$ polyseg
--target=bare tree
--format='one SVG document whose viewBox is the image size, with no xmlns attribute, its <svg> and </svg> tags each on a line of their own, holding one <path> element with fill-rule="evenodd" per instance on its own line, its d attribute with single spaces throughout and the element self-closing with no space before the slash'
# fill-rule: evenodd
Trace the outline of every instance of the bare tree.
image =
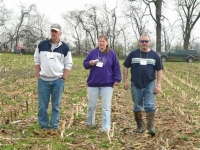
<svg viewBox="0 0 200 150">
<path fill-rule="evenodd" d="M 161 52 L 161 31 L 162 27 L 161 23 L 162 11 L 162 6 L 163 0 L 143 0 L 144 3 L 148 6 L 150 14 L 152 18 L 156 24 L 156 50 L 157 52 Z M 155 7 L 155 15 L 153 15 L 151 4 L 153 4 Z"/>
<path fill-rule="evenodd" d="M 35 40 L 38 41 L 36 40 L 41 40 L 39 41 L 46 39 L 47 37 L 47 33 L 48 33 L 50 28 L 49 27 L 48 25 L 50 24 L 44 14 L 41 14 L 36 8 L 34 11 L 30 13 L 30 17 L 28 18 L 27 25 L 25 27 L 29 29 L 27 30 L 31 30 L 35 33 L 33 33 L 36 38 Z"/>
<path fill-rule="evenodd" d="M 104 23 L 108 24 L 107 25 L 107 33 L 106 33 L 110 40 L 110 42 L 111 48 L 115 49 L 115 44 L 116 38 L 120 32 L 121 31 L 117 31 L 117 17 L 116 12 L 117 6 L 111 10 L 109 11 L 106 5 L 102 6 L 104 7 L 104 12 L 105 10 L 104 15 L 106 16 L 106 20 L 105 18 Z"/>
<path fill-rule="evenodd" d="M 76 34 L 76 39 L 81 42 L 84 42 L 85 49 L 87 49 L 92 47 L 96 47 L 96 41 L 99 35 L 103 33 L 107 35 L 109 39 L 110 46 L 114 49 L 116 40 L 122 30 L 119 25 L 118 27 L 117 24 L 116 6 L 113 10 L 109 10 L 106 5 L 99 7 L 91 5 L 87 5 L 86 10 L 81 11 L 71 12 L 66 13 L 66 18 L 64 15 L 63 17 L 68 23 L 70 25 L 75 29 Z M 80 34 L 84 34 L 84 39 L 86 40 L 79 40 Z M 82 29 L 81 31 L 80 26 L 81 24 Z M 78 29 L 80 30 L 76 30 L 76 29 Z M 81 43 L 78 44 L 81 45 Z M 83 46 L 82 49 L 84 49 Z"/>
<path fill-rule="evenodd" d="M 141 7 L 141 1 L 140 4 L 136 5 L 135 6 L 136 1 L 135 3 L 134 1 L 134 5 L 130 5 L 129 4 L 128 9 L 124 10 L 124 13 L 127 19 L 128 22 L 128 24 L 130 19 L 130 23 L 133 31 L 135 35 L 135 37 L 137 40 L 138 41 L 140 35 L 142 35 L 142 33 L 146 30 L 147 30 L 146 24 L 148 24 L 148 21 L 145 21 L 146 13 L 147 6 L 143 11 Z"/>
<path fill-rule="evenodd" d="M 80 17 L 83 12 L 81 11 L 75 10 L 77 11 L 70 11 L 65 14 L 62 15 L 63 18 L 70 27 L 72 27 L 75 32 L 75 36 L 74 34 L 72 34 L 74 39 L 77 41 L 75 43 L 78 48 L 77 53 L 80 54 L 81 52 L 81 32 L 79 32 L 80 26 L 81 20 L 80 22 Z"/>
<path fill-rule="evenodd" d="M 96 45 L 96 40 L 99 34 L 99 24 L 101 24 L 101 20 L 100 22 L 99 19 L 97 15 L 97 7 L 92 5 L 87 9 L 89 10 L 84 11 L 85 13 L 80 16 L 79 17 L 80 23 L 82 24 L 83 30 L 87 31 L 86 32 L 86 35 L 89 35 L 91 41 L 94 48 Z"/>
<path fill-rule="evenodd" d="M 123 37 L 123 43 L 122 56 L 127 56 L 127 42 L 128 34 L 130 33 L 126 33 L 126 29 L 125 31 L 126 27 L 124 25 L 124 29 L 122 26 L 121 29 Z"/>
<path fill-rule="evenodd" d="M 7 43 L 8 43 L 6 38 L 5 37 L 6 34 L 2 32 L 1 31 L 3 31 L 5 29 L 5 25 L 8 20 L 9 22 L 10 15 L 11 17 L 11 12 L 8 10 L 6 8 L 3 2 L 3 0 L 0 0 L 0 42 L 1 42 L 4 48 L 9 48 L 7 47 Z"/>
<path fill-rule="evenodd" d="M 200 17 L 200 1 L 198 0 L 177 0 L 178 9 L 177 10 L 178 13 L 181 21 L 182 22 L 181 27 L 182 28 L 184 44 L 183 45 L 184 49 L 189 49 L 191 34 L 192 30 L 196 24 Z"/>
<path fill-rule="evenodd" d="M 164 44 L 164 48 L 165 52 L 169 51 L 171 48 L 172 42 L 176 37 L 173 32 L 172 28 L 166 28 L 164 25 L 162 29 L 163 34 Z"/>
<path fill-rule="evenodd" d="M 146 5 L 149 10 L 149 14 L 156 24 L 156 50 L 157 52 L 161 52 L 161 30 L 162 28 L 161 23 L 162 17 L 161 19 L 162 15 L 162 6 L 163 0 L 143 0 L 143 1 Z M 134 1 L 134 3 L 138 1 L 137 0 L 129 0 L 129 2 L 133 2 Z M 155 9 L 155 13 L 153 13 L 154 11 L 154 7 Z M 138 18 L 137 21 L 138 23 Z"/>
<path fill-rule="evenodd" d="M 38 11 L 36 7 L 34 7 L 29 13 L 29 14 L 25 20 L 24 24 L 20 31 L 20 41 L 22 41 L 23 45 L 23 46 L 26 50 L 26 52 L 33 52 L 38 42 L 45 39 L 47 39 L 47 34 L 45 33 L 49 33 L 49 29 L 50 29 L 48 25 L 49 24 L 46 17 Z"/>
<path fill-rule="evenodd" d="M 5 7 L 4 2 L 3 4 L 3 0 L 0 0 L 0 26 L 6 25 L 5 24 L 5 22 L 8 21 L 10 13 L 10 11 L 8 11 Z"/>
<path fill-rule="evenodd" d="M 16 45 L 19 43 L 20 35 L 21 37 L 20 33 L 22 33 L 21 27 L 22 29 L 23 25 L 23 24 L 27 16 L 27 19 L 30 15 L 30 12 L 37 7 L 34 6 L 36 5 L 31 5 L 27 8 L 22 5 L 21 8 L 21 14 L 19 18 L 19 21 L 16 28 L 16 36 L 15 41 L 16 39 Z"/>
<path fill-rule="evenodd" d="M 86 31 L 87 35 L 89 35 L 89 36 L 94 48 L 96 45 L 96 40 L 100 34 L 104 34 L 108 36 L 110 45 L 113 49 L 115 48 L 115 44 L 116 40 L 119 35 L 121 31 L 120 26 L 117 26 L 117 13 L 116 15 L 117 4 L 116 7 L 110 10 L 109 10 L 105 4 L 99 7 L 98 7 L 91 5 L 89 5 L 89 6 L 85 12 L 85 15 L 83 12 L 82 15 L 78 17 L 80 17 L 80 21 L 84 30 Z"/>
<path fill-rule="evenodd" d="M 20 42 L 23 46 L 23 48 L 28 49 L 33 51 L 35 48 L 35 46 L 39 40 L 42 40 L 46 38 L 45 32 L 46 24 L 47 26 L 47 21 L 44 15 L 42 15 L 38 12 L 36 7 L 35 5 L 31 5 L 28 7 L 26 7 L 22 4 L 20 4 L 19 8 L 21 9 L 20 14 L 14 14 L 17 16 L 12 15 L 13 17 L 9 22 L 5 24 L 3 31 L 2 29 L 2 34 L 4 34 L 5 42 L 5 43 L 9 44 L 9 48 L 12 52 L 13 47 L 15 49 L 17 44 Z"/>
</svg>

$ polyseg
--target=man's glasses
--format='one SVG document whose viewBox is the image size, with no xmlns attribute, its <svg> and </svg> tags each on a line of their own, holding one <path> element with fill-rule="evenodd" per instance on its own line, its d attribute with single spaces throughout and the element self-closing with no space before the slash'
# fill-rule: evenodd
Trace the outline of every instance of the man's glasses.
<svg viewBox="0 0 200 150">
<path fill-rule="evenodd" d="M 147 43 L 151 40 L 140 40 L 141 43 Z"/>
</svg>

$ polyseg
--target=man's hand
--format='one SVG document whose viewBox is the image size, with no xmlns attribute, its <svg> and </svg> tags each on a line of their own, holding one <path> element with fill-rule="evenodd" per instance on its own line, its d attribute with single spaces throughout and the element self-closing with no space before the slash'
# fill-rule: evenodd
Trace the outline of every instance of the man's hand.
<svg viewBox="0 0 200 150">
<path fill-rule="evenodd" d="M 124 89 L 127 90 L 128 90 L 128 85 L 129 87 L 128 82 L 129 81 L 125 81 L 124 84 Z"/>
<path fill-rule="evenodd" d="M 154 94 L 156 94 L 160 93 L 161 89 L 161 87 L 156 85 L 154 90 Z"/>
<path fill-rule="evenodd" d="M 36 74 L 37 79 L 40 79 L 40 75 L 41 74 L 37 73 Z"/>
</svg>

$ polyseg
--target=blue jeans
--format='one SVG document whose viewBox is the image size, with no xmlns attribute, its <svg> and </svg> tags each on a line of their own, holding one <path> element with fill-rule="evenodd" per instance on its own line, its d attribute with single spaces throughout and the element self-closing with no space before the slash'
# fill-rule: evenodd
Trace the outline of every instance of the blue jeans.
<svg viewBox="0 0 200 150">
<path fill-rule="evenodd" d="M 155 112 L 155 105 L 156 97 L 154 93 L 155 83 L 155 81 L 151 82 L 146 88 L 142 88 L 142 89 L 137 87 L 133 82 L 131 85 L 131 91 L 132 99 L 134 103 L 133 110 L 133 112 L 141 112 L 143 108 L 144 105 L 144 108 L 145 112 Z"/>
<path fill-rule="evenodd" d="M 102 131 L 105 132 L 106 132 L 106 126 L 109 131 L 111 128 L 111 104 L 113 92 L 113 88 L 111 87 L 89 87 L 87 88 L 88 94 L 88 105 L 87 112 L 86 125 L 90 126 L 94 126 L 95 124 L 95 112 L 97 104 L 99 94 L 101 96 L 101 100 L 102 114 Z"/>
<path fill-rule="evenodd" d="M 41 79 L 38 80 L 38 120 L 41 128 L 48 128 L 57 129 L 58 127 L 59 120 L 60 114 L 60 105 L 62 97 L 62 93 L 64 89 L 64 81 L 62 81 L 59 77 L 57 80 L 51 81 L 45 81 Z M 47 111 L 50 100 L 51 97 L 52 108 L 50 124 L 49 122 L 49 118 L 48 113 Z"/>
</svg>

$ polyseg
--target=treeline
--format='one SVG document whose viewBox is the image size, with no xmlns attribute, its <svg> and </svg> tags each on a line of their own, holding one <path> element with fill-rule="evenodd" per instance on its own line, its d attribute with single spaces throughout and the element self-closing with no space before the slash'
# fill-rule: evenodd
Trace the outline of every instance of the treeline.
<svg viewBox="0 0 200 150">
<path fill-rule="evenodd" d="M 200 0 L 189 0 L 185 1 L 181 0 L 172 1 L 168 0 L 157 0 L 153 1 L 149 0 L 119 0 L 111 7 L 106 4 L 98 5 L 99 6 L 87 5 L 84 10 L 67 11 L 61 15 L 64 22 L 62 39 L 69 44 L 73 53 L 81 54 L 85 54 L 92 48 L 96 46 L 96 39 L 102 33 L 107 35 L 109 39 L 109 44 L 111 48 L 115 49 L 119 56 L 125 56 L 131 50 L 137 47 L 137 41 L 139 37 L 143 32 L 147 32 L 150 34 L 152 41 L 152 46 L 157 52 L 170 50 L 171 48 L 192 49 L 200 49 L 199 39 L 200 35 L 195 33 L 200 30 L 198 26 L 200 15 Z M 49 29 L 52 22 L 49 22 L 47 17 L 38 10 L 36 5 L 33 4 L 27 7 L 19 4 L 19 13 L 14 13 L 16 12 L 7 9 L 6 5 L 4 5 L 4 0 L 0 0 L 0 40 L 2 47 L 8 51 L 14 51 L 19 42 L 27 52 L 33 52 L 39 41 L 49 38 Z M 173 13 L 172 18 L 168 12 Z"/>
</svg>

